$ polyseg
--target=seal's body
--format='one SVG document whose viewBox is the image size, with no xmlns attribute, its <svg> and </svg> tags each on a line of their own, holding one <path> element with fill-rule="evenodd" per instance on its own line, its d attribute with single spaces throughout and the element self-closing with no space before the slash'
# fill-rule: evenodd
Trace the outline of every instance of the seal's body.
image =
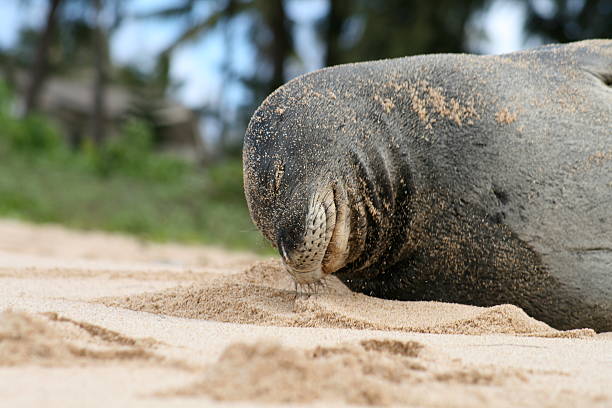
<svg viewBox="0 0 612 408">
<path fill-rule="evenodd" d="M 486 306 L 509 302 L 557 328 L 590 327 L 600 331 L 612 331 L 612 49 L 612 40 L 594 40 L 497 56 L 431 55 L 345 65 L 316 71 L 289 82 L 268 97 L 254 115 L 246 134 L 243 157 L 246 196 L 253 221 L 279 250 L 287 269 L 299 284 L 315 283 L 332 272 L 354 290 L 379 297 L 404 300 L 434 300 Z"/>
</svg>

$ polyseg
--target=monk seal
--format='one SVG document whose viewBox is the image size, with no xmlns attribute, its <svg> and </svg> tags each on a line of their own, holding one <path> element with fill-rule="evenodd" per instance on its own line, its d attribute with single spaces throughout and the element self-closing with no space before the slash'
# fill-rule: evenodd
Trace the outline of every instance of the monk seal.
<svg viewBox="0 0 612 408">
<path fill-rule="evenodd" d="M 271 94 L 255 112 L 246 131 L 243 153 L 244 187 L 251 217 L 263 234 L 278 250 L 289 272 L 298 284 L 313 284 L 334 273 L 352 290 L 387 299 L 444 301 L 484 306 L 506 303 L 518 305 L 532 316 L 560 329 L 585 327 L 612 332 L 612 40 L 593 40 L 563 45 L 554 45 L 498 56 L 448 54 L 419 56 L 344 65 L 319 70 L 292 80 Z"/>
</svg>

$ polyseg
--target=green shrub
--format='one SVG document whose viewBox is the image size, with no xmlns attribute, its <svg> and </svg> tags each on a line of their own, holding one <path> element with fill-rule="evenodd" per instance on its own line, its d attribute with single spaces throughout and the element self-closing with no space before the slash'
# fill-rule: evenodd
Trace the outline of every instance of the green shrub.
<svg viewBox="0 0 612 408">
<path fill-rule="evenodd" d="M 32 153 L 51 152 L 58 151 L 64 147 L 63 139 L 56 129 L 48 120 L 41 116 L 35 115 L 31 115 L 23 119 L 12 121 L 12 126 L 8 127 L 7 135 L 12 148 L 19 151 Z"/>
<path fill-rule="evenodd" d="M 0 115 L 9 115 L 12 102 L 12 95 L 10 90 L 8 86 L 5 82 L 0 80 Z"/>
<path fill-rule="evenodd" d="M 210 184 L 211 193 L 215 198 L 239 201 L 244 201 L 243 179 L 242 170 L 242 163 L 240 159 L 228 159 L 207 169 L 207 178 Z"/>
<path fill-rule="evenodd" d="M 13 103 L 11 92 L 4 82 L 0 82 L 0 141 L 8 148 L 20 152 L 30 153 L 53 152 L 60 150 L 65 146 L 61 135 L 52 123 L 46 118 L 40 115 L 30 115 L 25 118 L 16 118 L 11 115 L 11 107 Z"/>
<path fill-rule="evenodd" d="M 138 119 L 129 119 L 122 128 L 119 136 L 106 140 L 103 145 L 97 148 L 89 141 L 85 143 L 84 150 L 95 172 L 104 177 L 108 177 L 114 174 L 124 174 L 134 177 L 162 181 L 173 181 L 180 177 L 186 172 L 188 165 L 185 161 L 153 152 L 153 132 L 147 123 Z"/>
</svg>

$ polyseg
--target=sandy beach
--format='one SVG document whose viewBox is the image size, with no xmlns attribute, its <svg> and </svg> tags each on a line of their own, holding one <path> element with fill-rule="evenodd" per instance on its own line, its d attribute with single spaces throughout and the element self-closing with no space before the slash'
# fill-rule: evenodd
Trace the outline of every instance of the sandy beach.
<svg viewBox="0 0 612 408">
<path fill-rule="evenodd" d="M 234 253 L 211 247 L 145 243 L 125 236 L 94 232 L 78 232 L 55 226 L 36 226 L 15 221 L 0 220 L 0 405 L 5 407 L 308 406 L 515 407 L 612 407 L 612 333 L 596 333 L 588 328 L 561 332 L 533 319 L 515 306 L 503 305 L 487 308 L 431 302 L 402 302 L 382 300 L 353 293 L 332 277 L 318 293 L 298 293 L 277 259 L 267 259 L 246 253 Z"/>
</svg>

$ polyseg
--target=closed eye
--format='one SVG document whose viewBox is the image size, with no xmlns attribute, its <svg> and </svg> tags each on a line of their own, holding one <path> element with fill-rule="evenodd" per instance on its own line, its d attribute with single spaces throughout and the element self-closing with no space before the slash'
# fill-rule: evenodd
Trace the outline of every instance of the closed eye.
<svg viewBox="0 0 612 408">
<path fill-rule="evenodd" d="M 284 175 L 284 165 L 282 161 L 280 160 L 275 160 L 274 165 L 274 189 L 277 193 L 280 188 L 281 183 Z"/>
</svg>

